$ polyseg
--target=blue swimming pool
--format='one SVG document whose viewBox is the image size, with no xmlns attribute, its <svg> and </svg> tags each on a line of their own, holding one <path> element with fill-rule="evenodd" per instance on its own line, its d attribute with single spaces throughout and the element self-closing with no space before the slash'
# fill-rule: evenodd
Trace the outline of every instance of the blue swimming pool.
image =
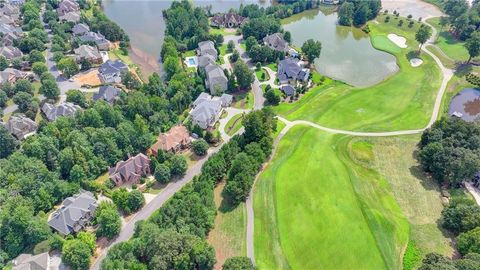
<svg viewBox="0 0 480 270">
<path fill-rule="evenodd" d="M 196 62 L 194 58 L 189 58 L 188 61 L 189 65 L 193 66 L 196 65 Z"/>
</svg>

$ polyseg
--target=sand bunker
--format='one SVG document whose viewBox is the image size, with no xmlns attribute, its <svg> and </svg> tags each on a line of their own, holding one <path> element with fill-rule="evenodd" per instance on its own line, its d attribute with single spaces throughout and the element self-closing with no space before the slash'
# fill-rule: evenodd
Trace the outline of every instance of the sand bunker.
<svg viewBox="0 0 480 270">
<path fill-rule="evenodd" d="M 388 38 L 399 47 L 402 48 L 407 48 L 406 42 L 406 38 L 399 36 L 395 34 L 388 34 Z"/>
<path fill-rule="evenodd" d="M 412 58 L 411 60 L 410 58 L 410 63 L 412 67 L 416 67 L 420 66 L 423 62 L 423 60 L 418 58 Z"/>
</svg>

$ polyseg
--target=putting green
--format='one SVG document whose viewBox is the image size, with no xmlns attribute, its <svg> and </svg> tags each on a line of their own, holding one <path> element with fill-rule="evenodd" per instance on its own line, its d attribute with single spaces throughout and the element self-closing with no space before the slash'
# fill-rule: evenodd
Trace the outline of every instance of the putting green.
<svg viewBox="0 0 480 270">
<path fill-rule="evenodd" d="M 290 130 L 282 140 L 272 162 L 260 176 L 255 187 L 254 203 L 255 217 L 255 257 L 259 269 L 401 269 L 401 254 L 407 243 L 409 227 L 392 195 L 387 182 L 374 171 L 365 169 L 352 161 L 348 150 L 350 137 L 327 134 L 310 127 L 296 126 Z"/>
<path fill-rule="evenodd" d="M 441 72 L 432 58 L 423 52 L 420 56 L 424 62 L 420 67 L 413 68 L 408 61 L 418 49 L 418 43 L 414 40 L 415 31 L 419 26 L 418 22 L 411 29 L 406 26 L 398 27 L 394 19 L 389 23 L 384 23 L 380 15 L 379 24 L 369 23 L 370 33 L 373 46 L 380 50 L 388 52 L 396 56 L 400 70 L 395 74 L 384 81 L 374 86 L 360 89 L 351 87 L 340 82 L 327 83 L 311 90 L 297 102 L 291 103 L 284 103 L 274 108 L 276 113 L 290 120 L 308 120 L 329 127 L 347 130 L 370 131 L 390 131 L 408 129 L 418 129 L 424 127 L 428 122 L 433 109 L 433 104 L 441 82 Z M 387 39 L 388 33 L 394 33 L 406 38 L 408 47 L 403 50 Z"/>
</svg>

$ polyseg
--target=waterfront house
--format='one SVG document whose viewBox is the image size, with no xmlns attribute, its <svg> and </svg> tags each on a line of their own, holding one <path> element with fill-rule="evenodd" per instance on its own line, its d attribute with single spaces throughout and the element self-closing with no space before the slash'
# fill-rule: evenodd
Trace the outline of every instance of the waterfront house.
<svg viewBox="0 0 480 270">
<path fill-rule="evenodd" d="M 109 60 L 104 63 L 99 69 L 100 75 L 101 80 L 105 83 L 120 83 L 121 81 L 121 76 L 123 72 L 127 72 L 128 70 L 128 66 L 124 64 L 120 59 L 113 61 L 114 60 Z"/>
<path fill-rule="evenodd" d="M 109 168 L 109 176 L 112 181 L 118 186 L 124 184 L 130 183 L 131 184 L 135 184 L 139 183 L 141 177 L 150 174 L 150 159 L 145 155 L 140 153 L 135 156 L 131 157 L 127 160 L 118 162 L 115 167 Z"/>
<path fill-rule="evenodd" d="M 264 44 L 277 51 L 285 52 L 285 53 L 289 51 L 289 49 L 288 42 L 284 40 L 283 35 L 279 33 L 275 33 L 264 37 L 263 42 L 264 40 Z"/>
</svg>

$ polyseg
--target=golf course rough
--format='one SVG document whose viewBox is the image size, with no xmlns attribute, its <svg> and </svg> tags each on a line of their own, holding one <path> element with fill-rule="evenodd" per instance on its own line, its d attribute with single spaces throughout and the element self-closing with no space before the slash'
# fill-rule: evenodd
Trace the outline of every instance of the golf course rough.
<svg viewBox="0 0 480 270">
<path fill-rule="evenodd" d="M 296 126 L 291 129 L 280 142 L 278 150 L 271 163 L 258 179 L 255 189 L 254 205 L 255 215 L 255 256 L 258 269 L 401 269 L 401 255 L 408 241 L 409 225 L 392 195 L 388 184 L 376 171 L 368 170 L 351 160 L 349 150 L 350 137 L 329 134 L 306 126 Z"/>
</svg>

